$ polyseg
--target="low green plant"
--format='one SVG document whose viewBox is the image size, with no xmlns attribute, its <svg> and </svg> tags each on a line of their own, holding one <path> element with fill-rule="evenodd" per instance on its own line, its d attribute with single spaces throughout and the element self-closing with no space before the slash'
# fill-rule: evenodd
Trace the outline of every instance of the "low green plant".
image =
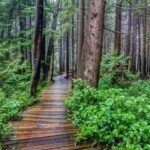
<svg viewBox="0 0 150 150">
<path fill-rule="evenodd" d="M 98 144 L 105 145 L 105 149 L 121 149 L 125 150 L 127 149 L 132 150 L 136 149 L 138 150 L 142 149 L 148 150 L 150 147 L 150 141 L 149 143 L 150 135 L 150 101 L 146 91 L 142 90 L 142 94 L 134 95 L 130 90 L 114 87 L 109 88 L 104 88 L 100 90 L 97 90 L 89 86 L 83 81 L 80 79 L 75 81 L 75 87 L 71 93 L 71 97 L 67 99 L 65 103 L 68 107 L 70 111 L 70 118 L 75 126 L 76 125 L 79 129 L 76 140 L 79 142 L 83 140 L 91 139 L 94 144 Z M 150 84 L 146 87 L 150 89 Z M 132 85 L 135 87 L 136 83 Z M 133 88 L 132 86 L 129 88 Z"/>
<path fill-rule="evenodd" d="M 38 96 L 37 98 L 33 98 L 29 96 L 29 91 L 31 75 L 31 70 L 29 66 L 28 62 L 24 62 L 21 66 L 19 61 L 17 61 L 10 65 L 9 69 L 0 72 L 0 117 L 0 139 L 3 139 L 8 137 L 13 134 L 9 121 L 13 120 L 17 120 L 20 119 L 21 115 L 21 111 L 28 106 L 29 106 L 37 102 L 38 100 Z M 39 87 L 38 88 L 38 93 L 45 85 L 46 87 L 46 83 L 41 83 Z"/>
<path fill-rule="evenodd" d="M 128 90 L 130 94 L 131 95 L 135 96 L 144 94 L 146 96 L 150 98 L 150 80 L 138 80 L 137 82 L 133 82 L 129 88 L 129 90 Z"/>
<path fill-rule="evenodd" d="M 103 57 L 101 68 L 101 75 L 99 83 L 99 89 L 93 88 L 86 84 L 82 79 L 78 79 L 74 81 L 74 87 L 69 98 L 65 102 L 69 109 L 70 118 L 75 126 L 79 127 L 79 131 L 76 138 L 77 142 L 89 139 L 93 141 L 93 144 L 98 144 L 102 145 L 102 149 L 127 150 L 150 150 L 150 141 L 149 143 L 150 135 L 150 80 L 143 81 L 138 79 L 138 75 L 135 75 L 128 70 L 127 61 L 130 58 L 126 58 L 122 55 L 118 57 L 114 52 L 110 52 Z"/>
<path fill-rule="evenodd" d="M 131 82 L 137 80 L 138 76 L 129 71 L 127 63 L 129 59 L 130 58 L 123 56 L 125 55 L 119 55 L 119 56 L 114 52 L 116 51 L 111 50 L 110 52 L 104 55 L 103 56 L 103 60 L 102 58 L 100 73 L 101 73 L 100 82 L 100 87 L 104 87 L 104 86 L 108 88 L 111 86 L 120 86 L 122 87 L 130 85 Z"/>
</svg>

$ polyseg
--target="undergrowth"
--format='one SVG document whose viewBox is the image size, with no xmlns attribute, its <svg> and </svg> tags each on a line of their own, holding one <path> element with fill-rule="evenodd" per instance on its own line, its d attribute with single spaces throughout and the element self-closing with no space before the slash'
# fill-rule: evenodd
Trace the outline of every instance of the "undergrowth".
<svg viewBox="0 0 150 150">
<path fill-rule="evenodd" d="M 33 104 L 37 102 L 38 100 L 38 96 L 37 98 L 33 98 L 29 96 L 29 90 L 31 75 L 31 70 L 28 63 L 26 62 L 24 62 L 21 66 L 19 62 L 20 61 L 14 61 L 13 63 L 9 64 L 8 65 L 7 69 L 3 70 L 0 71 L 0 140 L 7 138 L 11 135 L 13 134 L 9 121 L 13 120 L 17 120 L 20 119 L 21 115 L 21 111 L 28 106 Z M 46 83 L 43 83 L 39 86 L 38 91 L 38 92 L 44 87 Z M 6 68 L 7 67 L 1 66 L 2 69 L 2 67 Z"/>
<path fill-rule="evenodd" d="M 104 65 L 105 60 L 103 60 L 102 65 L 100 84 L 99 89 L 96 89 L 89 86 L 82 80 L 80 79 L 75 80 L 74 83 L 75 87 L 71 92 L 71 96 L 65 102 L 69 109 L 70 118 L 75 126 L 77 126 L 79 129 L 76 139 L 77 142 L 80 142 L 84 140 L 89 140 L 93 141 L 93 145 L 98 144 L 102 145 L 102 149 L 127 150 L 150 150 L 150 141 L 149 143 L 150 135 L 150 80 L 143 81 L 141 80 L 134 81 L 137 79 L 137 75 L 135 76 L 124 68 L 123 72 L 119 71 L 123 69 L 118 69 L 120 66 L 120 61 L 123 62 L 121 66 L 125 66 L 125 61 L 118 57 L 114 55 L 108 58 L 112 60 Z M 117 79 L 120 78 L 118 72 L 122 74 L 121 79 Z M 115 76 L 115 83 L 114 81 Z"/>
</svg>

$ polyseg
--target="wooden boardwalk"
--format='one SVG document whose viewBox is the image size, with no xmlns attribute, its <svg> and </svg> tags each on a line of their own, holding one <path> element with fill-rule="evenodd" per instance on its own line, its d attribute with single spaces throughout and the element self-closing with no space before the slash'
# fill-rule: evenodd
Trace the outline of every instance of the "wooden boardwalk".
<svg viewBox="0 0 150 150">
<path fill-rule="evenodd" d="M 20 121 L 14 122 L 13 125 L 14 131 L 15 129 L 16 136 L 14 137 L 9 141 L 5 143 L 5 144 L 7 148 L 5 149 L 10 149 L 10 150 L 14 148 L 17 150 L 81 150 L 79 149 L 86 150 L 92 150 L 95 148 L 91 148 L 89 143 L 87 144 L 75 145 L 75 141 L 74 141 L 77 130 L 67 119 L 66 107 L 65 107 L 64 103 L 64 99 L 67 98 L 71 85 L 70 81 L 65 79 L 61 76 L 55 78 L 55 81 L 53 85 L 42 92 L 40 99 L 40 103 L 34 106 L 29 108 L 23 112 L 23 119 Z"/>
</svg>

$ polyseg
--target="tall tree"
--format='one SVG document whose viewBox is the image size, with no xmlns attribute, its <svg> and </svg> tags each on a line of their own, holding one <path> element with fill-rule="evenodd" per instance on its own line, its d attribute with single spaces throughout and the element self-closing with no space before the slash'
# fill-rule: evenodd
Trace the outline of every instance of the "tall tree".
<svg viewBox="0 0 150 150">
<path fill-rule="evenodd" d="M 73 14 L 72 17 L 72 70 L 75 70 L 75 18 Z M 75 5 L 75 0 L 72 0 L 72 5 Z"/>
<path fill-rule="evenodd" d="M 67 31 L 66 36 L 66 79 L 70 78 L 69 77 L 69 31 Z"/>
<path fill-rule="evenodd" d="M 94 87 L 98 87 L 99 76 L 100 72 L 100 64 L 102 52 L 103 34 L 104 21 L 105 9 L 105 5 L 106 1 L 104 0 L 92 0 L 90 1 L 89 14 L 89 19 L 87 29 L 84 41 L 83 49 L 82 62 L 84 63 L 83 66 L 82 70 L 83 72 L 83 77 L 90 85 Z"/>
<path fill-rule="evenodd" d="M 132 43 L 131 47 L 132 45 L 131 56 L 131 70 L 132 72 L 136 72 L 137 68 L 136 60 L 137 52 L 137 39 L 138 31 L 137 33 L 138 27 L 137 25 L 138 21 L 138 13 L 136 12 L 133 13 L 133 16 L 132 23 L 133 21 L 132 25 L 133 24 L 132 28 L 133 28 Z M 134 2 L 139 2 L 137 0 Z"/>
<path fill-rule="evenodd" d="M 141 71 L 143 77 L 146 77 L 147 73 L 146 66 L 147 66 L 146 62 L 147 64 L 146 57 L 147 52 L 146 54 L 147 50 L 147 42 L 146 44 L 147 40 L 147 34 L 146 36 L 147 30 L 147 19 L 146 21 L 147 17 L 146 18 L 147 14 L 147 9 L 145 9 L 143 15 L 143 51 L 141 57 L 142 55 L 142 68 L 141 66 L 142 71 L 141 69 L 142 73 Z M 144 0 L 144 4 L 146 8 L 147 5 L 147 0 Z"/>
<path fill-rule="evenodd" d="M 78 45 L 77 60 L 78 58 L 77 67 L 77 76 L 80 77 L 81 77 L 81 67 L 82 63 L 81 59 L 82 55 L 82 51 L 84 38 L 84 10 L 85 4 L 84 0 L 79 0 L 79 8 L 78 23 Z"/>
<path fill-rule="evenodd" d="M 36 16 L 36 21 L 34 37 L 32 53 L 32 75 L 30 91 L 30 95 L 32 96 L 36 96 L 36 92 L 38 83 L 40 78 L 41 62 L 42 46 L 43 29 L 43 24 L 44 8 L 44 0 L 37 0 L 36 9 L 37 9 Z"/>
<path fill-rule="evenodd" d="M 128 17 L 128 25 L 127 29 L 128 27 L 127 33 L 126 46 L 126 56 L 129 56 L 131 47 L 131 32 L 132 22 L 131 24 L 132 20 L 132 11 L 131 10 L 132 6 L 133 5 L 129 4 L 129 8 Z"/>
<path fill-rule="evenodd" d="M 63 50 L 63 42 L 61 37 L 59 43 L 60 43 L 59 54 L 59 71 L 61 75 L 64 71 L 64 65 L 63 61 L 64 63 Z"/>
<path fill-rule="evenodd" d="M 122 0 L 121 2 L 117 2 L 116 7 L 116 12 L 115 27 L 115 32 L 116 30 L 115 34 L 115 38 L 114 47 L 117 54 L 118 55 L 122 54 L 121 53 L 121 33 L 122 19 L 122 13 L 121 9 L 122 5 Z"/>
<path fill-rule="evenodd" d="M 42 69 L 43 75 L 42 80 L 45 81 L 46 81 L 46 67 L 45 63 L 46 59 L 46 36 L 47 35 L 43 34 L 42 41 L 42 59 L 41 57 L 42 61 Z M 43 22 L 43 29 L 47 28 L 46 27 L 46 11 L 44 11 Z M 46 5 L 46 0 L 44 1 L 45 7 Z"/>
<path fill-rule="evenodd" d="M 51 60 L 54 49 L 55 41 L 54 34 L 52 34 L 56 31 L 57 25 L 57 21 L 59 10 L 59 6 L 60 0 L 57 0 L 57 1 L 53 15 L 52 27 L 51 28 L 53 31 L 51 35 L 50 36 L 49 42 L 48 49 L 46 57 L 45 66 L 45 70 L 44 75 L 46 80 L 48 77 L 48 75 L 49 73 Z"/>
<path fill-rule="evenodd" d="M 22 3 L 24 4 L 20 3 L 19 8 L 19 13 L 20 13 L 19 17 L 20 31 L 20 40 L 21 44 L 20 48 L 21 58 L 21 62 L 23 63 L 25 59 L 25 51 L 23 45 L 23 39 L 26 38 L 25 35 L 24 31 L 25 32 L 24 30 L 26 29 L 26 16 L 22 16 L 22 12 L 21 12 L 24 8 L 26 4 L 26 0 Z"/>
</svg>

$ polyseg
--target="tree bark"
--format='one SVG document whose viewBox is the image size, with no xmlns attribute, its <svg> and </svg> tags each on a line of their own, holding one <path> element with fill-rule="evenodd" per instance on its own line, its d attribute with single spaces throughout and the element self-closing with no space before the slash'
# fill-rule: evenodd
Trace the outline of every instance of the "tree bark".
<svg viewBox="0 0 150 150">
<path fill-rule="evenodd" d="M 135 12 L 133 14 L 133 20 L 132 18 L 133 24 L 133 30 L 132 39 L 132 43 L 131 58 L 131 71 L 135 73 L 137 69 L 136 56 L 137 58 L 137 42 L 138 28 L 138 24 L 137 26 L 138 20 L 138 14 L 139 13 Z"/>
<path fill-rule="evenodd" d="M 147 29 L 147 22 L 146 17 L 147 11 L 145 8 L 143 16 L 143 46 L 142 61 L 142 72 L 141 73 L 143 77 L 146 77 L 147 76 L 146 65 L 147 67 L 146 60 L 146 54 L 147 48 L 146 44 L 147 46 L 146 40 L 147 42 L 147 37 L 146 33 Z M 144 0 L 145 6 L 147 6 L 147 0 Z"/>
<path fill-rule="evenodd" d="M 115 33 L 115 40 L 114 47 L 117 55 L 120 55 L 121 53 L 121 34 L 119 33 L 121 33 L 122 19 L 122 12 L 121 8 L 122 6 L 122 2 L 118 2 L 120 3 L 117 3 L 116 12 L 115 31 L 118 31 L 116 32 Z"/>
<path fill-rule="evenodd" d="M 60 38 L 60 42 L 59 55 L 59 73 L 62 74 L 64 70 L 63 69 L 63 58 L 64 60 L 63 55 L 63 47 L 62 38 Z"/>
<path fill-rule="evenodd" d="M 55 45 L 54 41 L 55 43 L 54 35 L 51 35 L 49 42 L 47 54 L 46 59 L 45 65 L 46 69 L 44 75 L 45 73 L 45 77 L 47 80 L 48 76 L 49 73 L 51 60 L 53 51 L 54 51 L 54 43 Z M 58 2 L 57 2 L 53 16 L 52 29 L 54 31 L 55 31 L 57 27 L 57 22 L 58 14 L 59 8 L 58 10 L 59 7 L 59 0 L 58 1 Z"/>
<path fill-rule="evenodd" d="M 47 35 L 43 34 L 42 41 L 42 52 L 43 50 L 42 55 L 42 69 L 43 75 L 42 80 L 45 81 L 46 81 L 46 67 L 45 63 L 46 59 L 46 36 Z M 46 27 L 46 12 L 44 12 L 43 21 L 43 29 L 47 28 Z M 47 2 L 43 3 L 46 4 L 46 3 Z"/>
<path fill-rule="evenodd" d="M 23 17 L 21 14 L 21 12 L 23 8 L 22 4 L 20 4 L 19 7 L 19 11 L 20 15 L 19 18 L 20 32 L 20 41 L 21 43 L 20 48 L 21 60 L 20 58 L 21 62 L 22 63 L 23 63 L 25 59 L 25 50 L 23 45 L 23 41 L 26 37 L 25 32 L 24 34 L 26 27 L 26 17 Z M 26 1 L 24 1 L 23 4 L 26 5 Z"/>
<path fill-rule="evenodd" d="M 36 17 L 36 23 L 34 36 L 34 40 L 32 52 L 32 75 L 30 91 L 30 95 L 32 96 L 36 96 L 36 92 L 38 83 L 40 78 L 41 61 L 42 48 L 42 44 L 43 30 L 43 22 L 44 6 L 44 0 L 37 0 L 37 4 L 36 6 L 37 10 Z"/>
<path fill-rule="evenodd" d="M 72 70 L 75 71 L 75 37 L 74 39 L 75 35 L 75 26 L 74 28 L 75 24 L 75 19 L 73 14 L 72 19 Z M 72 0 L 72 4 L 75 5 L 75 0 Z"/>
<path fill-rule="evenodd" d="M 131 25 L 132 19 L 132 14 L 131 10 L 129 10 L 128 15 L 128 29 L 127 34 L 126 47 L 126 56 L 129 56 L 130 55 L 131 43 L 131 29 L 132 23 Z M 131 4 L 129 4 L 129 8 L 132 8 Z"/>
<path fill-rule="evenodd" d="M 66 79 L 70 78 L 69 77 L 69 31 L 67 31 L 66 38 Z"/>
<path fill-rule="evenodd" d="M 106 1 L 104 0 L 91 0 L 90 3 L 89 18 L 89 22 L 85 32 L 86 34 L 83 47 L 83 54 L 85 55 L 82 55 L 83 68 L 82 69 L 83 73 L 83 77 L 87 82 L 90 85 L 94 87 L 98 87 L 99 76 L 100 72 L 100 64 L 102 52 L 103 34 L 104 21 L 104 17 L 105 5 Z"/>
<path fill-rule="evenodd" d="M 78 58 L 77 67 L 77 76 L 80 77 L 81 77 L 81 69 L 82 65 L 81 67 L 82 63 L 81 59 L 82 55 L 82 51 L 84 39 L 84 4 L 85 4 L 84 0 L 79 0 L 79 8 L 78 23 L 78 47 L 77 60 Z"/>
</svg>

